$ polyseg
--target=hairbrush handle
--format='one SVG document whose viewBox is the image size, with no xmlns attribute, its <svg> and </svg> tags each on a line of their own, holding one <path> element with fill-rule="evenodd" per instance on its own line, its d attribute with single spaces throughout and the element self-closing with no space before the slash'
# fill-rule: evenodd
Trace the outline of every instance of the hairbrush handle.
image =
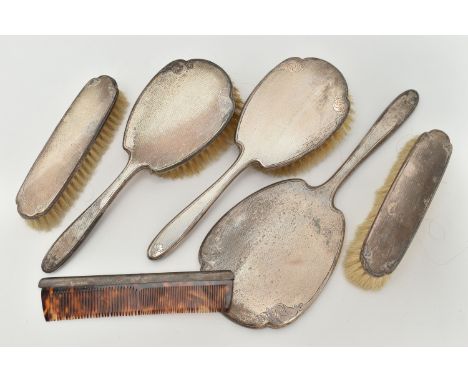
<svg viewBox="0 0 468 382">
<path fill-rule="evenodd" d="M 41 267 L 44 272 L 49 273 L 58 269 L 65 261 L 69 259 L 74 252 L 80 245 L 89 233 L 115 197 L 126 183 L 136 172 L 142 168 L 140 164 L 134 163 L 130 160 L 124 169 L 110 186 L 60 235 L 48 251 L 43 260 Z"/>
<path fill-rule="evenodd" d="M 333 196 L 339 187 L 343 182 L 356 167 L 377 147 L 390 135 L 403 124 L 412 113 L 418 104 L 419 96 L 415 90 L 407 90 L 394 99 L 393 101 L 380 116 L 346 161 L 326 183 L 327 188 Z"/>
<path fill-rule="evenodd" d="M 176 247 L 203 216 L 231 182 L 235 179 L 240 172 L 242 172 L 251 161 L 242 151 L 239 156 L 232 166 L 211 186 L 202 194 L 176 216 L 158 233 L 149 246 L 147 252 L 148 257 L 153 260 L 160 258 Z"/>
</svg>

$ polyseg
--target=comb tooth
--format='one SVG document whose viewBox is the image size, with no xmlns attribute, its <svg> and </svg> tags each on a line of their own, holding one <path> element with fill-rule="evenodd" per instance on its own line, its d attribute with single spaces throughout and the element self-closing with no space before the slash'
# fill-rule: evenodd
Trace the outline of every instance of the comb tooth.
<svg viewBox="0 0 468 382">
<path fill-rule="evenodd" d="M 46 299 L 48 299 L 48 301 L 46 301 L 47 315 L 48 316 L 50 320 L 54 320 L 54 316 L 52 313 L 52 306 L 55 306 L 55 298 L 54 291 L 53 289 L 49 289 L 47 294 Z"/>
<path fill-rule="evenodd" d="M 156 302 L 155 295 L 155 289 L 147 288 L 147 296 L 148 294 L 147 303 L 146 309 L 148 313 L 148 314 L 156 312 L 155 311 L 155 306 Z"/>
<path fill-rule="evenodd" d="M 218 309 L 221 310 L 223 309 L 224 303 L 225 289 L 226 289 L 224 285 L 223 284 L 220 288 L 220 290 L 219 295 L 220 293 L 219 304 Z"/>
<path fill-rule="evenodd" d="M 161 312 L 162 311 L 162 307 L 166 305 L 165 303 L 166 301 L 166 295 L 167 291 L 166 288 L 162 288 L 160 289 L 161 295 L 161 303 L 158 310 Z"/>
<path fill-rule="evenodd" d="M 70 310 L 71 312 L 72 299 L 70 298 L 70 294 L 68 293 L 63 292 L 62 295 L 63 297 L 64 295 L 64 300 L 65 312 L 68 320 L 69 319 L 71 318 Z"/>
<path fill-rule="evenodd" d="M 123 306 L 123 293 L 124 287 L 118 287 L 117 290 L 117 306 L 115 314 L 118 315 L 124 315 Z"/>
<path fill-rule="evenodd" d="M 213 285 L 212 290 L 212 291 L 215 297 L 212 304 L 211 305 L 211 311 L 214 311 L 217 307 L 219 304 L 219 288 L 215 288 Z"/>
<path fill-rule="evenodd" d="M 219 288 L 219 301 L 218 310 L 222 311 L 224 299 L 225 291 L 224 285 Z"/>
<path fill-rule="evenodd" d="M 113 287 L 108 287 L 110 288 L 103 288 L 103 291 L 105 291 L 105 301 L 106 311 L 108 316 L 112 316 L 113 308 L 113 298 L 112 300 Z"/>
<path fill-rule="evenodd" d="M 125 306 L 126 316 L 131 315 L 130 300 L 130 299 L 132 292 L 132 287 L 127 287 L 126 291 Z"/>
<path fill-rule="evenodd" d="M 86 312 L 88 311 L 89 307 L 89 301 L 88 294 L 88 290 L 84 289 L 81 289 L 79 294 L 80 302 L 81 300 L 82 311 L 79 313 L 78 317 L 82 317 L 85 318 L 86 316 Z"/>
<path fill-rule="evenodd" d="M 154 309 L 154 306 L 155 302 L 153 298 L 153 292 L 154 290 L 150 288 L 147 288 L 146 291 L 147 296 L 145 309 L 146 309 L 147 314 L 150 314 L 150 312 L 152 313 Z M 153 307 L 153 309 L 150 308 Z"/>
<path fill-rule="evenodd" d="M 150 303 L 149 298 L 150 300 L 150 293 L 149 295 L 150 290 L 149 288 L 145 288 L 144 290 L 143 288 L 145 299 L 144 297 L 144 302 L 142 308 L 142 309 L 144 312 L 144 314 L 148 314 L 148 308 L 150 307 Z"/>
<path fill-rule="evenodd" d="M 128 287 L 124 286 L 122 290 L 122 305 L 121 310 L 122 308 L 122 313 L 124 316 L 128 316 L 127 305 Z"/>
<path fill-rule="evenodd" d="M 84 318 L 86 314 L 86 312 L 88 308 L 88 300 L 87 302 L 88 293 L 86 289 L 80 288 L 79 288 L 76 295 L 76 299 L 79 303 L 75 304 L 73 308 L 73 315 L 77 318 Z"/>
<path fill-rule="evenodd" d="M 89 293 L 90 297 L 90 314 L 88 314 L 92 317 L 95 310 L 95 294 L 92 289 L 91 291 L 90 289 Z"/>
<path fill-rule="evenodd" d="M 89 295 L 90 291 L 85 288 L 79 288 L 76 292 L 76 299 L 75 297 L 76 304 L 74 304 L 73 309 L 73 316 L 77 318 L 83 318 L 87 317 L 87 312 L 89 312 Z"/>
<path fill-rule="evenodd" d="M 183 298 L 185 302 L 186 300 L 185 307 L 185 311 L 190 312 L 191 312 L 190 294 L 189 291 L 188 286 L 184 286 L 183 291 Z"/>
<path fill-rule="evenodd" d="M 131 287 L 126 287 L 125 294 L 125 311 L 127 316 L 129 316 L 131 314 L 130 307 L 130 299 L 131 291 L 132 291 Z"/>
<path fill-rule="evenodd" d="M 108 288 L 108 290 L 107 296 L 108 302 L 109 309 L 108 307 L 109 316 L 113 316 L 114 315 L 115 303 L 115 299 L 114 301 L 113 296 L 115 289 L 115 287 L 112 287 Z"/>
<path fill-rule="evenodd" d="M 186 312 L 184 301 L 186 301 L 185 287 L 181 288 L 178 288 L 179 295 L 178 304 L 178 310 L 181 312 Z"/>
<path fill-rule="evenodd" d="M 211 312 L 217 304 L 217 291 L 212 287 L 214 286 L 210 286 L 210 296 L 213 296 L 213 299 L 209 301 L 209 311 Z"/>
<path fill-rule="evenodd" d="M 89 313 L 91 309 L 92 301 L 92 290 L 90 289 L 85 288 L 83 291 L 83 301 L 86 308 L 85 308 L 84 312 L 80 314 L 80 316 L 85 317 L 89 317 L 90 315 Z"/>
<path fill-rule="evenodd" d="M 144 308 L 145 314 L 149 314 L 151 305 L 151 289 L 149 288 L 145 288 L 145 299 Z"/>
<path fill-rule="evenodd" d="M 157 306 L 156 295 L 156 289 L 153 289 L 149 288 L 148 291 L 148 305 L 147 309 L 148 313 L 152 313 L 152 314 L 156 313 Z"/>
<path fill-rule="evenodd" d="M 218 298 L 217 309 L 221 309 L 222 305 L 223 289 L 222 285 L 218 290 Z"/>
<path fill-rule="evenodd" d="M 196 311 L 198 312 L 202 311 L 200 309 L 202 305 L 199 300 L 202 299 L 204 299 L 204 297 L 206 294 L 206 288 L 204 285 L 200 287 L 201 295 L 201 296 L 196 299 Z"/>
<path fill-rule="evenodd" d="M 67 304 L 68 300 L 68 294 L 66 293 L 62 293 L 61 290 L 57 297 L 59 298 L 60 302 L 62 308 L 60 309 L 65 313 L 63 313 L 66 319 L 68 318 L 68 308 Z"/>
<path fill-rule="evenodd" d="M 125 315 L 128 316 L 130 312 L 129 307 L 129 303 L 130 287 L 126 287 L 124 292 L 125 294 L 124 303 L 124 307 Z"/>
<path fill-rule="evenodd" d="M 85 315 L 86 318 L 89 318 L 91 314 L 90 313 L 92 309 L 92 290 L 90 289 L 86 289 L 84 290 L 85 294 L 86 306 L 87 307 Z"/>
<path fill-rule="evenodd" d="M 211 310 L 211 308 L 212 302 L 208 299 L 205 304 L 206 305 L 206 309 L 209 313 Z M 207 297 L 208 296 L 212 296 L 212 287 L 210 284 L 207 289 L 208 289 Z"/>
<path fill-rule="evenodd" d="M 156 311 L 157 302 L 156 299 L 156 289 L 153 289 L 149 288 L 148 291 L 149 296 L 148 301 L 148 312 L 151 312 L 153 315 Z"/>
<path fill-rule="evenodd" d="M 146 296 L 145 300 L 145 304 L 144 308 L 147 315 L 148 314 L 150 313 L 150 308 L 152 305 L 151 296 L 152 289 L 148 288 L 146 288 L 145 291 L 145 296 Z"/>
<path fill-rule="evenodd" d="M 196 293 L 196 291 L 200 291 L 201 289 L 200 287 L 196 287 L 191 290 L 192 300 L 192 310 L 194 313 L 198 312 L 197 305 L 198 307 L 198 298 L 199 298 Z"/>
<path fill-rule="evenodd" d="M 118 308 L 118 302 L 119 300 L 117 296 L 118 296 L 119 288 L 117 287 L 112 287 L 112 296 L 111 300 L 112 304 L 112 316 L 115 316 Z"/>
<path fill-rule="evenodd" d="M 175 308 L 176 303 L 175 298 L 175 291 L 173 287 L 169 287 L 168 290 L 169 299 L 170 305 L 170 313 L 175 313 L 176 311 L 176 306 Z"/>
<path fill-rule="evenodd" d="M 174 291 L 175 296 L 174 299 L 174 308 L 176 313 L 182 312 L 182 311 L 179 304 L 181 300 L 180 292 L 179 288 L 175 288 Z"/>
<path fill-rule="evenodd" d="M 84 294 L 82 289 L 80 288 L 76 288 L 78 289 L 71 289 L 63 292 L 68 296 L 66 297 L 71 296 L 69 306 L 69 313 L 70 318 L 80 318 L 82 315 L 84 310 L 83 307 Z"/>
<path fill-rule="evenodd" d="M 127 297 L 126 301 L 127 305 L 127 312 L 129 315 L 133 315 L 138 308 L 138 304 L 135 304 L 136 301 L 135 301 L 137 297 L 135 295 L 135 290 L 133 287 L 129 287 L 127 291 Z M 136 306 L 136 310 L 134 307 L 134 306 Z"/>
<path fill-rule="evenodd" d="M 131 308 L 129 308 L 133 311 L 133 315 L 140 314 L 141 306 L 137 288 L 133 287 L 132 290 L 132 296 L 133 296 L 130 300 L 131 304 Z"/>
<path fill-rule="evenodd" d="M 167 287 L 169 288 L 165 288 L 165 292 L 166 302 L 168 306 L 168 310 L 167 308 L 166 313 L 168 312 L 172 312 L 172 302 L 170 297 L 171 287 Z"/>
<path fill-rule="evenodd" d="M 121 296 L 123 288 L 124 287 L 118 287 L 116 292 L 117 297 L 115 314 L 120 314 L 122 311 L 122 300 Z"/>
<path fill-rule="evenodd" d="M 95 288 L 92 293 L 93 295 L 93 316 L 96 317 L 97 317 L 99 310 L 98 303 L 99 305 L 99 294 L 97 290 Z"/>
<path fill-rule="evenodd" d="M 175 313 L 176 311 L 176 300 L 175 291 L 173 287 L 170 287 L 169 292 L 171 307 L 171 313 Z"/>
<path fill-rule="evenodd" d="M 88 307 L 86 317 L 88 318 L 92 317 L 93 305 L 93 294 L 91 289 L 87 289 L 86 292 L 87 293 Z"/>
<path fill-rule="evenodd" d="M 161 303 L 161 289 L 159 288 L 154 290 L 154 297 L 156 300 L 156 302 L 154 312 L 157 313 L 160 311 Z"/>
<path fill-rule="evenodd" d="M 66 315 L 64 303 L 64 297 L 62 294 L 60 290 L 56 290 L 55 299 L 55 304 L 60 308 L 59 312 L 60 312 L 57 316 L 61 319 L 66 319 Z"/>
<path fill-rule="evenodd" d="M 132 315 L 131 301 L 131 297 L 133 293 L 133 288 L 131 287 L 127 287 L 126 294 L 126 301 L 125 299 L 126 305 L 126 309 L 127 315 Z"/>
<path fill-rule="evenodd" d="M 127 315 L 126 304 L 127 297 L 128 287 L 124 286 L 122 289 L 122 300 L 121 311 L 123 316 L 125 316 Z"/>
<path fill-rule="evenodd" d="M 143 315 L 145 311 L 146 301 L 146 294 L 144 289 L 138 292 L 137 308 L 138 314 L 139 314 Z"/>
<path fill-rule="evenodd" d="M 172 309 L 172 313 L 177 313 L 178 311 L 178 300 L 177 289 L 179 288 L 171 288 L 171 293 Z"/>
<path fill-rule="evenodd" d="M 213 287 L 214 286 L 210 286 L 210 296 L 213 296 L 213 300 L 210 299 L 209 302 L 209 311 L 211 312 L 213 309 L 215 305 L 216 307 L 217 302 L 216 297 L 217 299 L 217 294 Z"/>
<path fill-rule="evenodd" d="M 154 289 L 148 288 L 147 291 L 148 296 L 147 303 L 148 304 L 146 308 L 147 314 L 154 314 L 156 311 L 156 307 L 155 309 L 156 303 L 156 293 L 155 295 L 156 289 Z"/>
<path fill-rule="evenodd" d="M 99 318 L 102 314 L 103 310 L 102 302 L 102 298 L 99 298 L 98 303 L 98 308 L 97 306 L 98 312 L 98 316 Z"/>
<path fill-rule="evenodd" d="M 116 314 L 119 315 L 124 315 L 123 306 L 123 293 L 124 287 L 118 287 L 117 292 L 118 290 L 117 297 L 117 305 Z"/>
</svg>

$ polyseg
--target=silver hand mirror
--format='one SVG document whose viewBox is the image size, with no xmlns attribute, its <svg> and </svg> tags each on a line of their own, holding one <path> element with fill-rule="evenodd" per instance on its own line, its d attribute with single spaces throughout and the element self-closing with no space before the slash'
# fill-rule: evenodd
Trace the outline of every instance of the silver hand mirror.
<svg viewBox="0 0 468 382">
<path fill-rule="evenodd" d="M 130 178 L 144 167 L 156 173 L 162 173 L 184 163 L 204 148 L 219 134 L 229 121 L 234 111 L 235 105 L 232 95 L 232 86 L 228 75 L 218 66 L 206 60 L 195 59 L 190 61 L 177 60 L 164 67 L 149 83 L 140 95 L 132 110 L 127 123 L 123 144 L 130 157 L 126 167 L 106 191 L 66 229 L 49 250 L 42 263 L 42 269 L 46 272 L 52 272 L 62 265 L 80 245 L 117 194 Z"/>
<path fill-rule="evenodd" d="M 282 181 L 269 186 L 247 197 L 222 217 L 207 235 L 200 249 L 199 258 L 202 270 L 230 270 L 235 274 L 232 304 L 226 316 L 245 326 L 259 328 L 267 326 L 278 328 L 288 324 L 301 315 L 312 303 L 325 285 L 335 266 L 343 243 L 345 224 L 343 213 L 334 206 L 334 197 L 338 188 L 350 173 L 382 142 L 408 118 L 418 103 L 418 94 L 412 89 L 398 96 L 376 122 L 349 158 L 329 180 L 319 187 L 312 187 L 300 179 Z"/>
<path fill-rule="evenodd" d="M 236 142 L 240 150 L 240 154 L 234 164 L 225 172 L 223 176 L 165 226 L 148 247 L 148 257 L 155 260 L 166 254 L 175 247 L 196 224 L 235 177 L 247 167 L 256 163 L 266 168 L 273 168 L 286 165 L 316 149 L 342 125 L 349 111 L 348 89 L 344 77 L 334 66 L 323 60 L 315 58 L 289 58 L 278 65 L 258 84 L 246 102 L 237 128 Z"/>
</svg>

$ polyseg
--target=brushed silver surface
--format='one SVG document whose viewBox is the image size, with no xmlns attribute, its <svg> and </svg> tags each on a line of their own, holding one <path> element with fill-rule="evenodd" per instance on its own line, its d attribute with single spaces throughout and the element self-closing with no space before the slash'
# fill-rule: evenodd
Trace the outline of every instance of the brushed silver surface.
<svg viewBox="0 0 468 382">
<path fill-rule="evenodd" d="M 47 213 L 60 196 L 75 172 L 79 169 L 82 159 L 86 156 L 105 123 L 117 99 L 118 93 L 117 84 L 113 78 L 103 75 L 87 82 L 66 112 L 45 145 L 31 168 L 16 197 L 17 208 L 20 215 L 27 219 L 35 219 Z"/>
<path fill-rule="evenodd" d="M 73 254 L 121 189 L 134 174 L 144 168 L 161 173 L 185 162 L 209 144 L 222 130 L 233 115 L 235 104 L 232 93 L 232 84 L 227 74 L 218 66 L 206 60 L 194 59 L 189 61 L 179 60 L 173 61 L 161 70 L 149 83 L 140 95 L 131 112 L 126 127 L 123 146 L 130 156 L 127 166 L 116 179 L 62 234 L 51 247 L 42 262 L 42 269 L 46 272 L 51 272 L 57 269 Z"/>
<path fill-rule="evenodd" d="M 393 272 L 400 262 L 411 242 L 430 204 L 445 171 L 452 152 L 452 146 L 448 136 L 440 130 L 432 130 L 421 135 L 409 153 L 390 188 L 380 208 L 364 242 L 360 254 L 361 262 L 365 270 L 375 277 L 380 277 Z"/>
<path fill-rule="evenodd" d="M 236 134 L 236 142 L 240 150 L 240 155 L 232 166 L 209 188 L 181 212 L 160 231 L 148 248 L 149 259 L 159 259 L 175 248 L 196 224 L 231 182 L 248 166 L 257 163 L 266 168 L 279 167 L 290 163 L 319 147 L 326 139 L 342 125 L 349 111 L 348 89 L 344 77 L 334 66 L 323 60 L 315 58 L 289 58 L 278 65 L 258 84 L 249 97 L 242 112 Z"/>
<path fill-rule="evenodd" d="M 378 119 L 348 159 L 330 179 L 319 187 L 310 187 L 303 180 L 293 179 L 275 183 L 247 197 L 221 218 L 207 235 L 200 248 L 199 259 L 202 270 L 231 270 L 235 276 L 232 305 L 226 316 L 242 325 L 255 328 L 269 327 L 278 328 L 288 324 L 297 318 L 310 306 L 325 285 L 335 266 L 341 250 L 345 228 L 344 215 L 334 205 L 334 196 L 338 188 L 350 173 L 381 143 L 407 119 L 418 103 L 418 94 L 410 89 L 397 97 Z"/>
</svg>

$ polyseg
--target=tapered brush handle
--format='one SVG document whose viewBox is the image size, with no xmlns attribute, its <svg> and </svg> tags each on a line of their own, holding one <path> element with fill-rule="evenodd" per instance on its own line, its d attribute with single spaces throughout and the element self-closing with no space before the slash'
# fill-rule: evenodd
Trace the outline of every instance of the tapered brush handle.
<svg viewBox="0 0 468 382">
<path fill-rule="evenodd" d="M 218 198 L 226 188 L 235 178 L 241 171 L 247 167 L 251 160 L 247 158 L 241 153 L 234 164 L 209 188 L 182 211 L 164 227 L 149 245 L 147 253 L 149 258 L 153 260 L 158 259 L 167 254 L 178 245 L 203 216 L 211 206 Z"/>
<path fill-rule="evenodd" d="M 325 185 L 332 196 L 334 195 L 341 184 L 356 167 L 377 147 L 390 135 L 403 124 L 412 113 L 418 104 L 419 96 L 415 90 L 407 90 L 398 96 L 387 108 L 380 116 L 353 152 L 346 161 L 331 178 L 327 181 Z"/>
<path fill-rule="evenodd" d="M 125 168 L 108 188 L 79 216 L 61 235 L 53 244 L 43 259 L 41 267 L 43 271 L 49 273 L 58 269 L 65 261 L 69 259 L 89 233 L 115 197 L 126 183 L 141 167 L 139 164 L 135 164 L 130 160 Z"/>
</svg>

